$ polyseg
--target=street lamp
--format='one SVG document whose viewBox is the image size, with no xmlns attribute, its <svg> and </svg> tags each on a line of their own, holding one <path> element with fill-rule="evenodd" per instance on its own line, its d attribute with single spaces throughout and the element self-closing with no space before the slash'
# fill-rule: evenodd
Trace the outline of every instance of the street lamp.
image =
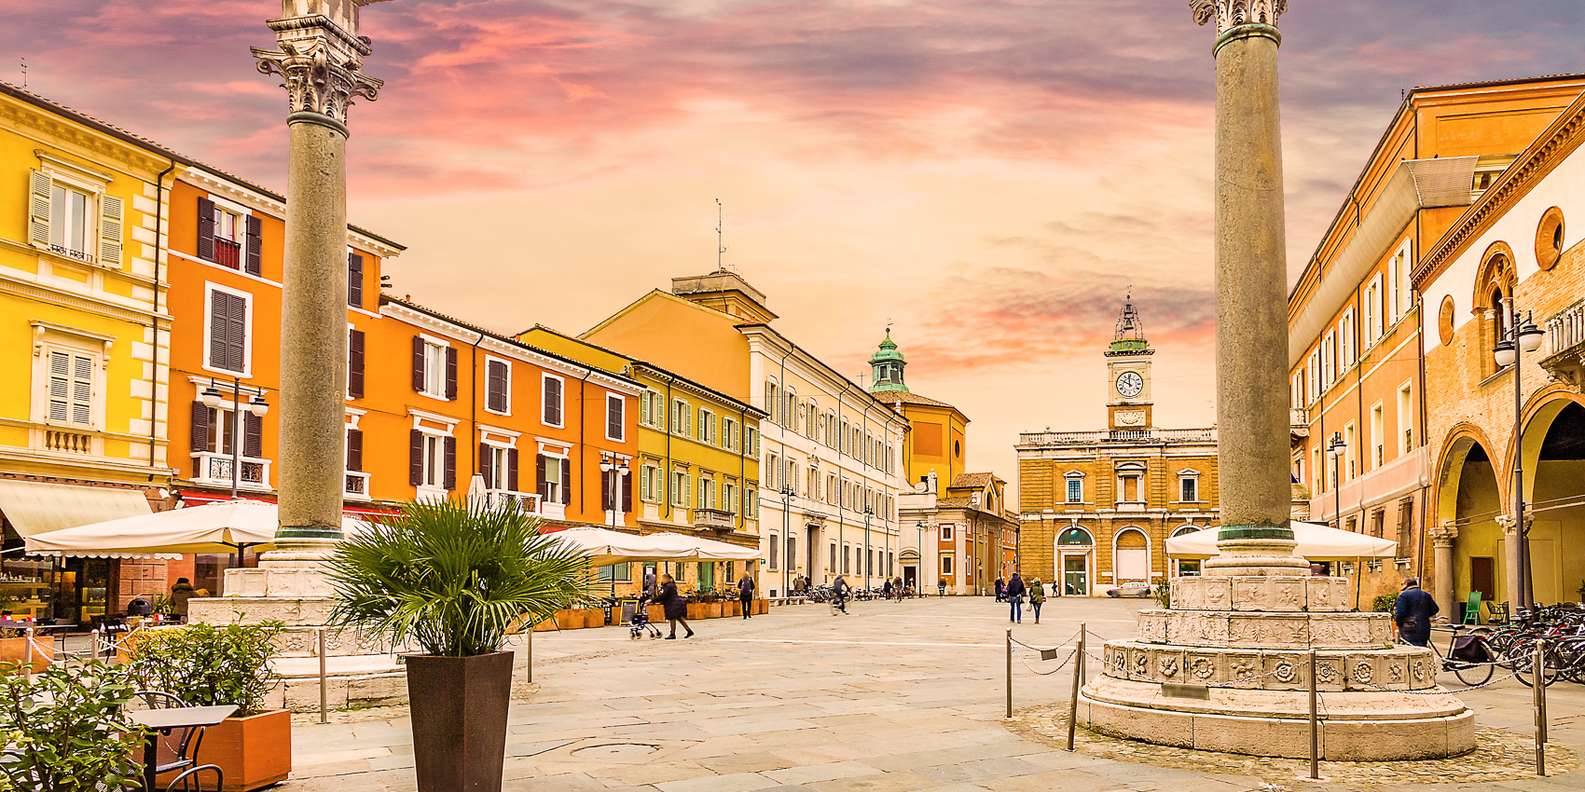
<svg viewBox="0 0 1585 792">
<path fill-rule="evenodd" d="M 231 486 L 230 497 L 234 499 L 238 498 L 240 462 L 240 453 L 243 431 L 241 395 L 245 388 L 251 395 L 247 408 L 248 413 L 255 417 L 262 418 L 267 414 L 270 405 L 264 396 L 264 390 L 249 388 L 241 385 L 238 378 L 232 377 L 232 392 L 229 404 L 231 411 Z M 207 407 L 219 411 L 227 407 L 227 400 L 212 379 L 210 385 L 199 395 L 199 401 Z"/>
<path fill-rule="evenodd" d="M 617 518 L 622 500 L 622 482 L 628 474 L 628 463 L 626 459 L 621 459 L 612 452 L 602 451 L 600 468 L 607 481 L 607 491 L 609 496 L 606 505 L 608 520 L 613 531 L 617 526 Z M 608 566 L 609 571 L 611 598 L 615 601 L 615 566 Z"/>
<path fill-rule="evenodd" d="M 874 511 L 872 506 L 867 505 L 864 509 L 865 527 L 864 535 L 865 543 L 865 552 L 863 560 L 865 580 L 864 590 L 867 592 L 870 588 L 870 578 L 872 563 L 870 541 L 870 531 L 871 519 L 874 515 Z"/>
<path fill-rule="evenodd" d="M 1525 504 L 1523 488 L 1523 393 L 1519 363 L 1523 353 L 1535 353 L 1541 346 L 1544 332 L 1531 321 L 1532 316 L 1528 311 L 1521 324 L 1513 298 L 1505 302 L 1509 314 L 1506 318 L 1506 331 L 1493 349 L 1494 360 L 1499 368 L 1513 367 L 1515 413 L 1513 434 L 1515 451 L 1514 474 L 1514 517 L 1519 546 L 1519 590 L 1516 594 L 1521 607 L 1529 607 L 1532 603 L 1533 579 L 1529 541 L 1529 527 L 1525 518 Z"/>
<path fill-rule="evenodd" d="M 1335 504 L 1335 517 L 1337 521 L 1337 527 L 1341 530 L 1343 526 L 1341 511 L 1341 479 L 1340 470 L 1341 460 L 1347 448 L 1347 444 L 1343 439 L 1341 434 L 1334 432 L 1327 448 L 1328 455 L 1332 458 L 1334 471 L 1333 484 Z"/>
<path fill-rule="evenodd" d="M 791 559 L 786 557 L 787 539 L 790 532 L 790 503 L 795 491 L 789 486 L 784 486 L 779 493 L 783 496 L 784 506 L 783 510 L 784 520 L 781 553 L 782 557 L 782 596 L 786 599 L 790 594 L 789 587 L 789 567 Z"/>
<path fill-rule="evenodd" d="M 925 568 L 923 546 L 923 534 L 926 527 L 924 521 L 916 521 L 916 548 L 918 556 L 916 564 L 916 572 L 914 584 L 916 596 L 920 596 L 924 585 L 924 577 L 923 573 Z"/>
</svg>

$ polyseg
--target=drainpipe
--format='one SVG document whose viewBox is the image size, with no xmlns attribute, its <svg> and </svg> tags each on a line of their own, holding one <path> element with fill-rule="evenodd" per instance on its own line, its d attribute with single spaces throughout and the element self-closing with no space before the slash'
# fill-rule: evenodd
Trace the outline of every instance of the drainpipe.
<svg viewBox="0 0 1585 792">
<path fill-rule="evenodd" d="M 746 422 L 746 410 L 740 405 L 739 437 L 738 441 L 740 466 L 739 483 L 741 490 L 746 492 L 746 457 L 747 453 L 745 440 L 747 427 Z M 746 528 L 746 519 L 741 503 L 733 504 L 737 517 L 736 523 L 738 528 Z M 756 490 L 756 499 L 759 494 Z"/>
<path fill-rule="evenodd" d="M 479 332 L 478 337 L 471 347 L 470 352 L 470 435 L 472 447 L 470 451 L 474 458 L 474 475 L 482 475 L 482 459 L 479 450 L 482 439 L 482 433 L 478 430 L 477 418 L 478 400 L 477 387 L 479 380 L 479 374 L 477 364 L 477 355 L 478 349 L 485 337 L 484 332 Z M 487 490 L 490 482 L 486 482 Z M 488 386 L 485 393 L 488 394 Z"/>
<path fill-rule="evenodd" d="M 666 434 L 666 468 L 663 473 L 665 509 L 665 514 L 668 522 L 671 518 L 673 513 L 672 478 L 672 438 L 673 434 L 671 413 L 672 409 L 672 387 L 675 377 L 667 377 L 666 382 L 666 416 L 665 420 Z"/>
<path fill-rule="evenodd" d="M 151 321 L 152 335 L 151 408 L 149 436 L 149 480 L 154 481 L 154 467 L 157 463 L 157 451 L 159 344 L 160 283 L 162 272 L 161 255 L 164 251 L 162 245 L 164 206 L 164 178 L 175 170 L 176 163 L 173 162 L 156 177 L 156 219 L 154 269 L 153 308 Z"/>
<path fill-rule="evenodd" d="M 593 370 L 589 368 L 580 380 L 578 399 L 580 416 L 579 417 L 579 459 L 580 465 L 579 476 L 582 477 L 581 463 L 587 454 L 585 435 L 586 431 L 586 411 L 587 407 L 585 389 L 587 379 L 592 376 Z M 578 494 L 578 507 L 580 512 L 585 511 L 585 498 L 586 482 L 581 482 Z"/>
</svg>

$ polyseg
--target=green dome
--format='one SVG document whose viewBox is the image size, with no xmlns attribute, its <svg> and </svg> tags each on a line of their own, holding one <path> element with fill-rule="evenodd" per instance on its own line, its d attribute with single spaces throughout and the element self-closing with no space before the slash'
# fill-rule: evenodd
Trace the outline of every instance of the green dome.
<svg viewBox="0 0 1585 792">
<path fill-rule="evenodd" d="M 869 361 L 872 365 L 880 362 L 893 361 L 906 362 L 903 354 L 898 349 L 898 345 L 891 339 L 889 328 L 883 340 L 879 345 L 878 349 L 872 356 Z"/>
<path fill-rule="evenodd" d="M 906 365 L 905 357 L 898 349 L 898 345 L 891 339 L 889 326 L 884 337 L 877 350 L 869 360 L 872 370 L 871 392 L 908 392 L 903 372 Z"/>
</svg>

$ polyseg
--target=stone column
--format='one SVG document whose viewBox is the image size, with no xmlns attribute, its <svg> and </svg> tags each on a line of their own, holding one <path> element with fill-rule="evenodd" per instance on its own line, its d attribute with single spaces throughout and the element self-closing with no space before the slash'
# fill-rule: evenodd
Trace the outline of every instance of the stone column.
<svg viewBox="0 0 1585 792">
<path fill-rule="evenodd" d="M 1308 564 L 1292 555 L 1289 422 L 1287 402 L 1284 203 L 1277 82 L 1278 16 L 1286 11 L 1286 0 L 1194 0 L 1189 4 L 1199 25 L 1215 20 L 1219 34 L 1213 47 L 1217 78 L 1217 108 L 1215 214 L 1215 281 L 1217 298 L 1218 452 L 1222 556 L 1205 564 L 1209 574 L 1308 574 Z"/>
<path fill-rule="evenodd" d="M 279 561 L 322 550 L 341 537 L 347 339 L 346 326 L 346 170 L 347 110 L 354 95 L 374 100 L 382 82 L 361 72 L 361 58 L 371 52 L 368 40 L 357 35 L 359 7 L 379 0 L 282 0 L 282 17 L 266 23 L 277 35 L 280 51 L 253 50 L 260 72 L 282 76 L 289 99 L 288 123 L 290 138 L 281 350 L 282 387 L 281 416 Z"/>
<path fill-rule="evenodd" d="M 1454 547 L 1457 537 L 1457 526 L 1451 521 L 1445 521 L 1438 528 L 1431 531 L 1431 537 L 1434 546 L 1432 572 L 1434 597 L 1444 617 L 1449 620 L 1456 618 L 1453 553 Z"/>
<path fill-rule="evenodd" d="M 1507 601 L 1516 605 L 1521 601 L 1520 592 L 1522 583 L 1521 570 L 1523 561 L 1522 550 L 1522 538 L 1516 528 L 1516 523 L 1511 515 L 1502 514 L 1495 517 L 1495 521 L 1501 529 L 1502 533 L 1504 564 L 1504 582 L 1505 586 L 1504 597 L 1499 598 L 1496 592 L 1482 592 L 1483 599 L 1496 602 Z"/>
</svg>

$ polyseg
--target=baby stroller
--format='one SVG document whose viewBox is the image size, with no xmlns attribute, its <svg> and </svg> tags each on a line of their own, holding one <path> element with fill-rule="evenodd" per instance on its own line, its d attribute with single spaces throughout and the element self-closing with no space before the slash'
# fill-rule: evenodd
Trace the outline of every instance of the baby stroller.
<svg viewBox="0 0 1585 792">
<path fill-rule="evenodd" d="M 641 597 L 636 604 L 629 622 L 630 630 L 630 639 L 641 639 L 647 630 L 650 638 L 660 638 L 662 634 L 658 627 L 651 623 L 648 617 L 647 611 L 648 597 Z"/>
</svg>

